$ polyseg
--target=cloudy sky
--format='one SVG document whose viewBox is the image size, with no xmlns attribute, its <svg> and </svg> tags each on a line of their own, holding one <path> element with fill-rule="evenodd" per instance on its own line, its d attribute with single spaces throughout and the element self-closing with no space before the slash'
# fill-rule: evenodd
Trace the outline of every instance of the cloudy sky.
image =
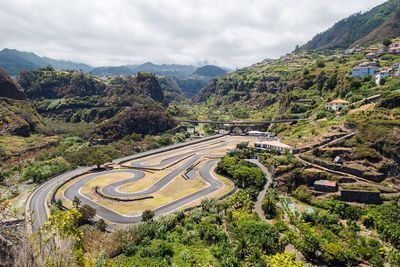
<svg viewBox="0 0 400 267">
<path fill-rule="evenodd" d="M 96 66 L 141 63 L 148 61 L 160 63 L 200 64 L 211 63 L 232 68 L 246 66 L 267 58 L 275 58 L 293 50 L 296 44 L 304 43 L 317 33 L 326 29 L 339 20 L 355 12 L 367 10 L 386 0 L 199 0 L 0 0 L 0 49 L 7 47 L 27 51 L 32 51 L 40 55 L 60 59 L 68 59 L 86 63 Z"/>
</svg>

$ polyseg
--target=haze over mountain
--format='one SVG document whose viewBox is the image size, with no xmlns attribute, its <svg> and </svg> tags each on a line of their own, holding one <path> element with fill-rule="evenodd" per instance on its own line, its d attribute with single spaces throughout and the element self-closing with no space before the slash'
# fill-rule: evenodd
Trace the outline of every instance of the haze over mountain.
<svg viewBox="0 0 400 267">
<path fill-rule="evenodd" d="M 19 51 L 15 49 L 10 49 L 6 48 L 0 51 L 0 67 L 4 68 L 9 74 L 14 76 L 19 74 L 23 70 L 29 70 L 46 67 L 49 65 L 57 69 L 63 69 L 90 71 L 92 67 L 88 65 L 81 63 L 76 63 L 71 61 L 61 60 L 56 60 L 46 57 L 41 57 L 31 52 L 25 52 Z"/>
<path fill-rule="evenodd" d="M 168 64 L 164 64 L 158 65 L 151 62 L 146 62 L 146 63 L 138 65 L 113 66 L 100 67 L 94 68 L 91 71 L 92 74 L 98 76 L 114 76 L 134 74 L 140 72 L 148 72 L 153 73 L 157 75 L 176 76 L 187 76 L 192 74 L 197 68 L 191 65 Z"/>
</svg>

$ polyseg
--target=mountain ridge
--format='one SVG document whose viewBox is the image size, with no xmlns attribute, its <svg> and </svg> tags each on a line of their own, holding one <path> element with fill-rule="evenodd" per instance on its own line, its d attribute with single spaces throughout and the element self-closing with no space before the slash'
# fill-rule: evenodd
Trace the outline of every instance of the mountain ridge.
<svg viewBox="0 0 400 267">
<path fill-rule="evenodd" d="M 363 13 L 359 12 L 339 21 L 327 30 L 318 34 L 305 44 L 298 48 L 297 50 L 340 49 L 344 49 L 363 44 L 366 45 L 382 41 L 387 38 L 394 38 L 400 35 L 400 0 L 390 0 L 367 11 Z"/>
</svg>

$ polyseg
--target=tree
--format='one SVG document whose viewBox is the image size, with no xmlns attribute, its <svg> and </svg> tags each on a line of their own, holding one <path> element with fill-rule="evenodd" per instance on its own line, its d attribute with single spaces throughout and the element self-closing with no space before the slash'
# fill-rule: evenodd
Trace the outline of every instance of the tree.
<svg viewBox="0 0 400 267">
<path fill-rule="evenodd" d="M 338 81 L 337 80 L 337 74 L 335 74 L 331 76 L 328 80 L 326 86 L 329 91 L 333 91 L 331 90 L 335 89 L 336 86 Z"/>
<path fill-rule="evenodd" d="M 384 39 L 382 43 L 384 44 L 382 45 L 386 45 L 384 46 L 389 47 L 392 43 L 393 42 L 389 39 L 387 38 L 385 39 Z"/>
<path fill-rule="evenodd" d="M 61 199 L 57 199 L 55 202 L 55 206 L 59 209 L 61 209 L 63 204 L 62 200 Z"/>
<path fill-rule="evenodd" d="M 327 78 L 324 71 L 321 71 L 316 80 L 317 88 L 320 94 L 321 96 L 322 94 L 322 93 L 325 83 L 327 79 Z"/>
<path fill-rule="evenodd" d="M 108 226 L 104 219 L 101 219 L 97 221 L 95 225 L 96 226 L 96 230 L 97 229 L 100 231 L 105 232 Z"/>
<path fill-rule="evenodd" d="M 262 208 L 267 219 L 271 219 L 275 217 L 277 212 L 276 205 L 279 199 L 277 194 L 275 190 L 273 189 L 268 189 L 262 203 Z"/>
<path fill-rule="evenodd" d="M 321 59 L 316 61 L 318 62 L 316 64 L 318 68 L 324 68 L 326 66 L 324 61 Z"/>
<path fill-rule="evenodd" d="M 72 202 L 74 207 L 77 208 L 79 208 L 81 203 L 81 200 L 76 196 L 75 196 Z"/>
<path fill-rule="evenodd" d="M 88 157 L 87 161 L 89 165 L 96 165 L 97 167 L 97 169 L 99 169 L 101 165 L 112 160 L 114 154 L 112 150 L 105 146 L 96 146 L 98 147 L 94 147 Z"/>
<path fill-rule="evenodd" d="M 78 222 L 81 217 L 81 214 L 77 208 L 72 208 L 71 210 L 65 211 L 56 210 L 49 218 L 47 225 L 52 229 L 56 231 L 61 237 L 74 237 L 81 238 L 81 232 L 78 228 Z"/>
<path fill-rule="evenodd" d="M 150 210 L 145 210 L 142 215 L 142 221 L 151 221 L 154 217 L 155 213 L 154 215 L 154 211 Z"/>
<path fill-rule="evenodd" d="M 79 224 L 86 224 L 90 222 L 90 220 L 92 220 L 96 214 L 96 210 L 89 205 L 88 204 L 84 204 L 83 206 L 78 209 L 81 214 L 81 217 L 79 221 Z"/>
</svg>

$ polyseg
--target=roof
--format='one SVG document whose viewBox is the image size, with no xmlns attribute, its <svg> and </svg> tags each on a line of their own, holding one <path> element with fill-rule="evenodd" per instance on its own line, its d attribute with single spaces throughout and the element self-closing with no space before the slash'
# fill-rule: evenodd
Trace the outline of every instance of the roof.
<svg viewBox="0 0 400 267">
<path fill-rule="evenodd" d="M 252 134 L 250 133 L 257 134 L 263 134 L 268 132 L 254 131 L 250 131 L 247 133 Z"/>
<path fill-rule="evenodd" d="M 266 141 L 260 142 L 256 142 L 256 144 L 270 145 L 271 146 L 285 148 L 289 149 L 293 149 L 293 147 L 283 143 L 277 140 L 273 140 L 271 141 Z"/>
<path fill-rule="evenodd" d="M 316 182 L 315 180 L 314 186 L 317 185 L 332 187 L 336 187 L 337 185 L 337 183 L 333 181 L 325 180 L 317 180 Z"/>
<path fill-rule="evenodd" d="M 328 103 L 330 104 L 348 104 L 349 102 L 345 100 L 340 99 L 336 99 L 330 102 Z"/>
</svg>

